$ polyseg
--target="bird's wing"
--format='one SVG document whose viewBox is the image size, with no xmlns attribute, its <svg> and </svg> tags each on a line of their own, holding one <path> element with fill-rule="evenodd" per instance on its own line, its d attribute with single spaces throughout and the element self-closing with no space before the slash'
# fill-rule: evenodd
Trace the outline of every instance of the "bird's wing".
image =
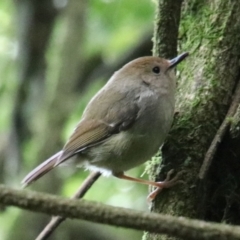
<svg viewBox="0 0 240 240">
<path fill-rule="evenodd" d="M 96 119 L 92 119 L 84 118 L 77 126 L 75 130 L 64 147 L 62 153 L 57 162 L 55 166 L 63 162 L 72 156 L 82 151 L 99 144 L 110 137 L 114 134 L 118 134 L 119 132 L 128 130 L 132 126 L 136 120 L 138 115 L 139 109 L 136 104 L 125 106 L 120 107 L 122 102 L 120 101 L 109 108 L 106 113 L 102 120 Z"/>
</svg>

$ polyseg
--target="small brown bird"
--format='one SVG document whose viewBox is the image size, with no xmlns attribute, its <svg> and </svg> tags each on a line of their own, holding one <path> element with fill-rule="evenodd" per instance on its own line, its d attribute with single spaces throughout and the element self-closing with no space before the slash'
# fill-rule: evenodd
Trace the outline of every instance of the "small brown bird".
<svg viewBox="0 0 240 240">
<path fill-rule="evenodd" d="M 124 175 L 124 172 L 143 163 L 152 157 L 162 145 L 165 138 L 168 133 L 172 123 L 174 113 L 176 81 L 175 74 L 173 70 L 175 66 L 188 56 L 188 53 L 184 53 L 171 60 L 155 57 L 142 57 L 132 61 L 124 66 L 114 74 L 106 84 L 92 99 L 87 106 L 80 121 L 62 150 L 57 153 L 45 161 L 28 174 L 21 183 L 27 185 L 41 177 L 55 167 L 70 159 L 74 160 L 78 166 L 82 166 L 91 170 L 97 170 L 106 175 L 111 174 L 116 177 L 155 186 L 160 189 L 172 186 L 174 181 L 155 182 L 134 178 Z M 152 194 L 150 198 L 154 198 L 156 194 Z"/>
</svg>

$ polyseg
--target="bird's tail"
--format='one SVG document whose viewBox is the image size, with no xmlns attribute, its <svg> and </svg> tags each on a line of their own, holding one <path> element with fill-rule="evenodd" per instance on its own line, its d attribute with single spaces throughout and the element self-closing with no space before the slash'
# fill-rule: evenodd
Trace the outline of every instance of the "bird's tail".
<svg viewBox="0 0 240 240">
<path fill-rule="evenodd" d="M 34 169 L 22 180 L 22 185 L 23 183 L 24 187 L 30 184 L 38 179 L 54 168 L 57 162 L 60 155 L 61 157 L 62 151 L 60 151 L 45 161 Z"/>
</svg>

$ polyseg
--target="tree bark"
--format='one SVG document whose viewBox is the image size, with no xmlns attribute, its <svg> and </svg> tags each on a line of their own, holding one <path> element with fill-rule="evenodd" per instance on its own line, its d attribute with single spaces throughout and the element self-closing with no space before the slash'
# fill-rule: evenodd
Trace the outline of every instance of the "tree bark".
<svg viewBox="0 0 240 240">
<path fill-rule="evenodd" d="M 240 2 L 236 0 L 228 1 L 223 0 L 207 1 L 185 1 L 182 7 L 182 14 L 178 37 L 178 47 L 180 52 L 189 51 L 191 56 L 179 67 L 178 80 L 178 89 L 176 105 L 177 112 L 172 129 L 162 150 L 161 173 L 159 173 L 159 165 L 152 163 L 152 177 L 159 181 L 171 169 L 184 170 L 182 177 L 185 183 L 161 193 L 152 205 L 152 211 L 179 216 L 186 216 L 192 218 L 198 218 L 220 222 L 238 223 L 239 209 L 236 204 L 239 197 L 239 179 L 239 163 L 235 160 L 239 158 L 239 151 L 236 146 L 239 142 L 239 137 L 232 138 L 228 130 L 224 135 L 224 139 L 220 139 L 221 143 L 214 158 L 209 170 L 204 174 L 204 178 L 199 178 L 199 172 L 205 155 L 213 139 L 224 119 L 231 104 L 233 94 L 239 78 L 240 38 L 240 21 L 239 17 L 240 7 Z M 163 37 L 167 30 L 167 25 L 171 26 L 174 18 L 169 18 L 170 23 L 166 20 L 165 32 L 155 31 L 155 49 L 159 55 L 165 55 L 170 56 L 174 50 L 169 50 L 167 37 Z M 160 0 L 156 24 L 159 24 L 161 19 L 167 17 L 169 13 L 160 8 L 170 2 L 178 6 L 179 2 L 174 1 Z M 153 240 L 162 239 L 179 239 L 174 237 L 169 237 L 165 235 L 145 234 L 144 239 Z M 236 112 L 234 120 L 238 116 Z"/>
</svg>

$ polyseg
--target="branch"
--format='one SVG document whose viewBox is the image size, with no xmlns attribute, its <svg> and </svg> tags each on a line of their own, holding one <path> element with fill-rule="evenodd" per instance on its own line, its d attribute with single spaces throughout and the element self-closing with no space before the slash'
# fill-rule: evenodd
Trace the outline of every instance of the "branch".
<svg viewBox="0 0 240 240">
<path fill-rule="evenodd" d="M 153 213 L 150 213 L 116 207 L 109 206 L 99 203 L 84 200 L 66 199 L 54 196 L 49 194 L 39 193 L 32 191 L 10 189 L 0 184 L 0 203 L 7 205 L 16 206 L 28 210 L 54 215 L 58 215 L 65 218 L 73 218 L 86 220 L 94 222 L 135 229 L 148 231 L 158 233 L 168 234 L 185 239 L 204 240 L 235 240 L 240 239 L 240 227 L 230 226 L 224 224 L 208 223 L 203 221 L 193 220 L 182 217 L 176 217 Z"/>
<path fill-rule="evenodd" d="M 38 236 L 36 239 L 37 240 L 43 240 L 48 238 L 53 232 L 66 218 L 59 216 L 53 216 L 50 222 L 49 222 Z M 94 172 L 90 174 L 89 175 L 82 184 L 76 193 L 72 198 L 73 199 L 75 199 L 82 198 L 91 187 L 94 183 L 101 175 L 101 173 L 99 172 Z"/>
<path fill-rule="evenodd" d="M 233 118 L 234 114 L 235 114 L 240 103 L 240 80 L 239 80 L 236 88 L 232 102 L 228 112 L 223 122 L 217 132 L 206 154 L 202 165 L 199 173 L 199 177 L 202 181 L 205 178 L 211 165 L 213 159 L 218 149 L 219 145 L 222 141 L 231 123 L 230 119 Z"/>
<path fill-rule="evenodd" d="M 155 25 L 153 43 L 154 41 L 153 55 L 157 56 L 159 55 L 166 58 L 171 58 L 176 56 L 177 54 L 177 47 L 178 35 L 181 13 L 181 8 L 183 0 L 177 0 L 179 1 L 171 0 L 158 0 L 157 3 L 158 3 L 156 19 L 155 20 Z"/>
</svg>

